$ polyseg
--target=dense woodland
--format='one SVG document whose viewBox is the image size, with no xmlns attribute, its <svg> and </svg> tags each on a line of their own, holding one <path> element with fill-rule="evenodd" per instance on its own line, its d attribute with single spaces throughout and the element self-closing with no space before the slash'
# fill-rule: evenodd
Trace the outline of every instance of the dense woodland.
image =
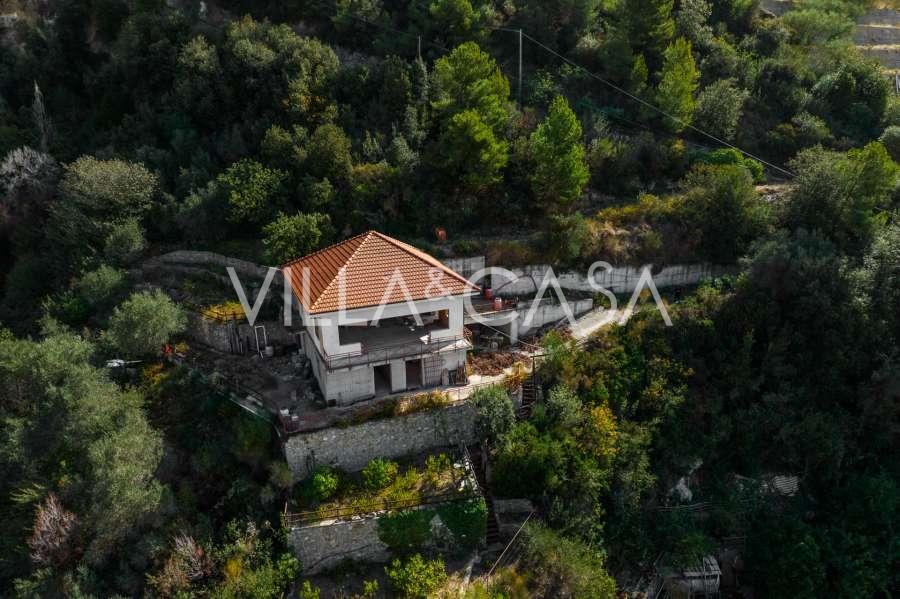
<svg viewBox="0 0 900 599">
<path fill-rule="evenodd" d="M 652 306 L 579 347 L 555 333 L 543 339 L 545 400 L 529 422 L 515 423 L 507 395 L 493 391 L 476 397 L 480 428 L 490 441 L 498 493 L 535 500 L 542 520 L 525 533 L 519 566 L 469 588 L 470 597 L 614 597 L 617 583 L 665 553 L 672 564 L 686 566 L 728 538 L 743 538 L 744 584 L 761 597 L 887 597 L 900 593 L 900 474 L 896 457 L 900 395 L 900 104 L 882 67 L 860 55 L 850 41 L 854 20 L 870 6 L 863 0 L 802 0 L 781 18 L 765 14 L 754 0 L 319 0 L 255 1 L 62 0 L 12 3 L 21 16 L 0 45 L 0 517 L 0 595 L 19 597 L 318 597 L 286 546 L 278 511 L 293 483 L 269 427 L 244 415 L 204 380 L 156 361 L 160 348 L 184 330 L 183 310 L 161 292 L 138 289 L 128 270 L 145 257 L 173 248 L 208 249 L 273 265 L 370 228 L 398 236 L 440 256 L 482 254 L 503 267 L 536 260 L 578 268 L 600 258 L 615 264 L 706 262 L 738 266 L 739 274 L 703 284 L 669 305 L 675 326 L 667 327 Z M 347 596 L 427 596 L 446 582 L 442 563 L 415 556 L 387 567 L 388 584 L 348 580 Z M 711 505 L 702 519 L 680 510 L 661 510 L 675 481 L 696 467 L 694 499 Z M 774 474 L 799 476 L 800 490 L 790 498 L 763 491 L 759 482 Z M 140 361 L 138 377 L 121 378 L 103 367 L 110 357 Z M 523 78 L 518 81 L 519 28 L 523 31 Z M 450 241 L 437 244 L 434 227 L 445 228 Z"/>
</svg>

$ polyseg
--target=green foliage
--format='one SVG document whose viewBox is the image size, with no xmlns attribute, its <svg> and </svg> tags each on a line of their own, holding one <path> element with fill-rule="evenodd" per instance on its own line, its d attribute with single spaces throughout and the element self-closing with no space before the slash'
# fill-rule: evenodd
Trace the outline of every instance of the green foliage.
<svg viewBox="0 0 900 599">
<path fill-rule="evenodd" d="M 874 142 L 862 148 L 851 150 L 845 155 L 817 148 L 802 152 L 791 165 L 797 175 L 785 216 L 789 226 L 818 232 L 834 242 L 839 248 L 850 253 L 858 253 L 870 243 L 878 221 L 878 213 L 889 205 L 891 192 L 897 182 L 898 168 L 881 143 Z"/>
<path fill-rule="evenodd" d="M 675 131 L 681 131 L 692 122 L 696 104 L 694 94 L 699 84 L 699 72 L 695 64 L 690 41 L 678 37 L 664 52 L 664 60 L 659 85 L 657 89 L 657 106 L 671 116 L 667 120 L 667 125 Z"/>
<path fill-rule="evenodd" d="M 322 502 L 326 501 L 334 496 L 338 489 L 340 484 L 340 477 L 336 472 L 327 467 L 319 467 L 308 480 L 303 483 L 301 492 L 306 500 L 310 502 Z"/>
<path fill-rule="evenodd" d="M 437 87 L 434 108 L 450 118 L 462 112 L 473 111 L 477 114 L 477 120 L 490 129 L 495 135 L 501 133 L 507 120 L 507 111 L 506 106 L 510 90 L 508 81 L 502 74 L 494 59 L 473 42 L 466 42 L 435 62 L 433 78 Z"/>
<path fill-rule="evenodd" d="M 742 166 L 748 170 L 751 175 L 754 182 L 761 183 L 764 179 L 764 172 L 763 165 L 758 161 L 746 156 L 736 149 L 730 148 L 722 148 L 709 152 L 698 152 L 692 156 L 692 162 L 713 165 L 737 165 Z"/>
<path fill-rule="evenodd" d="M 490 126 L 484 122 L 477 110 L 466 110 L 451 117 L 441 140 L 441 153 L 446 165 L 459 175 L 462 181 L 467 187 L 476 190 L 498 183 L 501 178 L 501 171 L 508 161 L 508 143 L 496 137 Z"/>
<path fill-rule="evenodd" d="M 129 358 L 136 358 L 155 355 L 162 351 L 163 346 L 168 343 L 172 336 L 181 332 L 185 329 L 187 322 L 183 310 L 159 289 L 152 292 L 139 292 L 133 294 L 113 311 L 105 337 L 112 349 L 120 355 Z"/>
<path fill-rule="evenodd" d="M 483 499 L 452 503 L 438 507 L 437 513 L 450 531 L 457 546 L 466 549 L 472 549 L 478 547 L 485 538 L 488 514 L 486 505 Z"/>
<path fill-rule="evenodd" d="M 400 553 L 409 553 L 419 550 L 431 540 L 432 534 L 430 523 L 435 513 L 430 510 L 421 509 L 388 513 L 378 518 L 377 525 L 379 539 L 394 551 Z"/>
<path fill-rule="evenodd" d="M 371 490 L 375 491 L 380 490 L 388 486 L 396 477 L 399 471 L 397 463 L 387 460 L 377 458 L 370 461 L 362 471 L 361 474 L 365 486 Z"/>
<path fill-rule="evenodd" d="M 352 167 L 351 144 L 343 130 L 338 126 L 331 124 L 325 124 L 315 129 L 309 141 L 307 167 L 311 175 L 319 179 L 326 179 L 333 182 L 345 181 L 349 178 Z"/>
<path fill-rule="evenodd" d="M 390 565 L 385 567 L 385 571 L 392 588 L 400 597 L 412 599 L 426 599 L 445 584 L 447 577 L 443 559 L 426 560 L 419 554 L 415 554 L 403 561 L 396 559 L 392 561 Z"/>
<path fill-rule="evenodd" d="M 498 439 L 512 428 L 515 421 L 515 415 L 512 401 L 507 390 L 501 384 L 479 388 L 469 397 L 469 402 L 475 407 L 476 415 L 476 432 L 481 438 L 492 439 Z"/>
<path fill-rule="evenodd" d="M 624 23 L 624 29 L 627 33 L 627 38 L 637 54 L 642 54 L 646 57 L 648 66 L 654 71 L 659 67 L 665 48 L 671 43 L 675 29 L 675 24 L 672 16 L 673 0 L 624 0 L 618 4 L 620 21 Z"/>
<path fill-rule="evenodd" d="M 585 158 L 585 151 L 581 139 L 582 133 L 580 124 L 564 97 L 558 95 L 550 104 L 548 115 L 531 136 L 532 151 L 536 162 L 536 169 L 531 179 L 533 189 L 536 197 L 550 210 L 552 206 L 563 207 L 570 205 L 580 197 L 589 178 L 589 173 Z"/>
<path fill-rule="evenodd" d="M 738 124 L 741 118 L 745 102 L 750 93 L 738 87 L 734 79 L 721 79 L 705 87 L 699 94 L 694 115 L 694 124 L 699 128 L 725 141 L 733 141 L 736 135 Z"/>
<path fill-rule="evenodd" d="M 107 260 L 114 265 L 126 266 L 134 262 L 144 250 L 147 245 L 142 228 L 136 219 L 130 218 L 114 225 L 105 240 L 103 251 Z"/>
<path fill-rule="evenodd" d="M 268 219 L 278 205 L 286 173 L 277 169 L 268 168 L 251 159 L 244 159 L 235 163 L 217 177 L 216 181 L 226 195 L 230 209 L 229 217 L 233 222 L 260 225 Z"/>
<path fill-rule="evenodd" d="M 90 156 L 84 156 L 66 166 L 60 188 L 63 201 L 57 202 L 52 206 L 49 226 L 54 240 L 68 253 L 60 257 L 67 261 L 92 250 L 99 251 L 114 225 L 128 219 L 140 219 L 149 209 L 158 187 L 158 178 L 141 165 L 117 160 L 99 160 Z"/>
<path fill-rule="evenodd" d="M 535 523 L 528 523 L 523 530 L 524 566 L 530 570 L 538 588 L 551 588 L 564 589 L 567 595 L 575 597 L 594 597 L 602 599 L 611 599 L 616 597 L 616 585 L 614 579 L 606 572 L 604 554 L 595 549 L 590 548 L 577 540 L 566 537 L 551 529 Z"/>
<path fill-rule="evenodd" d="M 755 189 L 750 175 L 744 167 L 727 165 L 719 166 L 699 165 L 690 172 L 682 183 L 684 212 L 690 228 L 699 234 L 697 241 L 700 253 L 709 260 L 721 263 L 730 263 L 742 256 L 752 242 L 765 232 L 768 221 L 768 211 Z"/>
<path fill-rule="evenodd" d="M 316 213 L 306 214 L 300 213 L 290 216 L 280 213 L 276 219 L 263 228 L 264 238 L 263 243 L 266 248 L 266 258 L 272 264 L 283 264 L 303 256 L 328 244 L 333 236 L 330 217 L 326 214 Z"/>
<path fill-rule="evenodd" d="M 893 125 L 888 127 L 884 130 L 879 138 L 879 142 L 883 145 L 890 155 L 892 159 L 896 162 L 900 161 L 900 126 Z"/>
</svg>

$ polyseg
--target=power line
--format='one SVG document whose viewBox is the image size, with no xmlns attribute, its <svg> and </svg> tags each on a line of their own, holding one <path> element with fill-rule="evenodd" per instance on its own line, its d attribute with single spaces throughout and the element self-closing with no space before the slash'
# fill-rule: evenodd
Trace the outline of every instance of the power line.
<svg viewBox="0 0 900 599">
<path fill-rule="evenodd" d="M 544 50 L 585 73 L 616 91 L 645 106 L 718 143 L 735 150 L 742 154 L 790 177 L 794 177 L 793 173 L 784 168 L 769 162 L 734 145 L 673 115 L 653 104 L 631 93 L 610 81 L 592 72 L 568 58 L 560 54 L 526 33 L 523 33 L 524 37 Z"/>
</svg>

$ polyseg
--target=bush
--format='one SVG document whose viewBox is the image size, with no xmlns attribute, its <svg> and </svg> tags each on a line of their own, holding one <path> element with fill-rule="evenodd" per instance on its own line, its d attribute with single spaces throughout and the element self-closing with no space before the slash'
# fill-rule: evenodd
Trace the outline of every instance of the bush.
<svg viewBox="0 0 900 599">
<path fill-rule="evenodd" d="M 95 270 L 85 273 L 76 284 L 75 288 L 79 296 L 94 308 L 101 307 L 111 301 L 121 292 L 125 285 L 125 271 L 106 265 L 102 265 Z"/>
<path fill-rule="evenodd" d="M 308 480 L 304 482 L 303 487 L 301 492 L 305 500 L 309 502 L 321 502 L 326 501 L 333 497 L 339 488 L 340 479 L 337 473 L 330 468 L 322 466 L 318 468 Z"/>
<path fill-rule="evenodd" d="M 426 561 L 420 554 L 414 554 L 404 561 L 395 558 L 390 565 L 385 567 L 385 572 L 394 591 L 401 597 L 413 599 L 426 599 L 445 584 L 448 578 L 445 569 L 444 560 L 440 558 Z"/>
<path fill-rule="evenodd" d="M 395 552 L 400 553 L 407 553 L 418 550 L 432 539 L 430 522 L 435 513 L 430 510 L 411 510 L 386 514 L 378 519 L 377 526 L 379 539 Z"/>
<path fill-rule="evenodd" d="M 370 461 L 362 471 L 362 475 L 364 484 L 367 488 L 373 491 L 377 491 L 386 488 L 396 478 L 399 469 L 397 463 L 387 460 L 378 458 Z"/>
<path fill-rule="evenodd" d="M 893 125 L 886 128 L 878 140 L 884 145 L 891 157 L 896 162 L 900 162 L 900 126 Z"/>
<path fill-rule="evenodd" d="M 480 545 L 486 534 L 488 512 L 484 500 L 480 499 L 449 504 L 439 507 L 437 511 L 441 519 L 452 534 L 455 542 L 459 547 L 467 549 L 474 548 Z"/>
<path fill-rule="evenodd" d="M 131 264 L 143 252 L 147 245 L 142 228 L 136 219 L 128 219 L 115 225 L 107 236 L 104 245 L 104 255 L 112 264 L 124 266 Z"/>
<path fill-rule="evenodd" d="M 723 148 L 709 152 L 699 152 L 693 155 L 691 162 L 694 163 L 717 165 L 737 165 L 742 166 L 749 171 L 755 182 L 762 182 L 764 179 L 764 172 L 763 165 L 759 162 L 751 158 L 744 156 L 740 151 L 730 148 Z"/>
<path fill-rule="evenodd" d="M 515 415 L 512 401 L 506 389 L 500 385 L 493 385 L 488 387 L 478 389 L 470 396 L 469 401 L 474 407 L 476 411 L 476 432 L 482 438 L 496 439 L 510 430 L 515 422 Z"/>
<path fill-rule="evenodd" d="M 153 355 L 161 351 L 164 345 L 169 342 L 172 336 L 183 331 L 187 323 L 183 310 L 160 290 L 136 292 L 114 310 L 109 323 L 109 328 L 106 332 L 106 337 L 113 350 L 126 357 L 139 357 Z"/>
</svg>

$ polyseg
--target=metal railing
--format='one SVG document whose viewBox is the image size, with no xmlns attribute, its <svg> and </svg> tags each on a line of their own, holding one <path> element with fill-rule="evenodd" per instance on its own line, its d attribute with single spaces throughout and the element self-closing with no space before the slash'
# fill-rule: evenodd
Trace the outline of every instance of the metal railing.
<svg viewBox="0 0 900 599">
<path fill-rule="evenodd" d="M 299 526 L 327 520 L 345 519 L 383 511 L 391 511 L 415 508 L 423 506 L 473 499 L 479 497 L 475 492 L 468 490 L 447 492 L 428 496 L 394 500 L 386 499 L 375 499 L 360 505 L 342 506 L 333 508 L 293 512 L 287 511 L 283 514 L 285 525 L 289 527 Z"/>
<path fill-rule="evenodd" d="M 318 354 L 328 369 L 345 368 L 351 366 L 366 364 L 374 362 L 425 355 L 447 346 L 467 340 L 464 335 L 455 335 L 450 337 L 441 337 L 423 342 L 419 341 L 414 342 L 406 341 L 369 348 L 365 343 L 360 343 L 362 349 L 358 352 L 350 352 L 342 354 L 328 354 L 323 351 L 316 342 L 310 339 Z"/>
</svg>

